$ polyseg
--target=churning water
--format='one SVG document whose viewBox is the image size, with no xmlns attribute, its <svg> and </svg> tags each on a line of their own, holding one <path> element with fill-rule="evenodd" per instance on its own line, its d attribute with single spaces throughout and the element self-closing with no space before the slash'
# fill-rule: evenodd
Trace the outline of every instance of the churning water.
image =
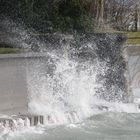
<svg viewBox="0 0 140 140">
<path fill-rule="evenodd" d="M 80 123 L 75 124 L 59 125 L 44 126 L 40 126 L 29 128 L 20 129 L 13 132 L 1 133 L 1 135 L 0 139 L 3 140 L 133 140 L 139 140 L 140 136 L 140 115 L 138 114 L 117 113 L 117 112 L 111 113 L 113 112 L 109 112 L 101 114 L 95 115 L 92 117 Z"/>
<path fill-rule="evenodd" d="M 26 48 L 33 48 L 44 56 L 34 61 L 27 61 L 26 63 L 27 83 L 29 104 L 28 105 L 30 113 L 40 115 L 47 116 L 47 119 L 44 125 L 39 125 L 35 127 L 20 127 L 12 131 L 8 127 L 6 128 L 1 127 L 0 139 L 15 140 L 64 140 L 132 140 L 130 139 L 137 140 L 140 138 L 140 118 L 138 105 L 133 103 L 128 103 L 131 96 L 127 94 L 127 87 L 126 85 L 127 81 L 125 76 L 126 66 L 121 50 L 121 46 L 122 38 L 115 35 L 97 35 L 97 37 L 92 35 L 81 37 L 78 41 L 63 35 L 48 35 L 46 40 L 42 43 L 36 39 L 32 39 L 31 36 L 22 34 L 17 41 L 13 39 L 8 38 L 14 45 L 16 41 L 18 46 L 19 43 Z M 39 50 L 34 47 L 35 45 L 41 48 Z M 18 30 L 21 32 L 22 29 Z M 35 43 L 30 43 L 30 41 Z"/>
</svg>

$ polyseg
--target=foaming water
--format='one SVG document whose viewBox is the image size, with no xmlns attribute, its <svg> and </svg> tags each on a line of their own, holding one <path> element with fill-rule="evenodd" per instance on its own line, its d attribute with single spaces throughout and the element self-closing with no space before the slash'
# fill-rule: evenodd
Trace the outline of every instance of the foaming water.
<svg viewBox="0 0 140 140">
<path fill-rule="evenodd" d="M 92 110 L 93 100 L 95 93 L 95 87 L 97 87 L 96 82 L 96 78 L 97 66 L 95 69 L 95 65 L 91 66 L 88 62 L 79 63 L 75 61 L 72 61 L 62 57 L 56 60 L 57 59 L 48 58 L 48 57 L 44 60 L 40 60 L 39 59 L 37 63 L 28 64 L 33 66 L 31 67 L 33 68 L 27 69 L 27 76 L 30 101 L 29 106 L 31 112 L 35 114 L 49 115 L 54 123 L 61 123 L 76 122 L 81 120 L 84 118 L 91 116 L 94 113 L 90 111 Z"/>
<path fill-rule="evenodd" d="M 3 140 L 18 140 L 16 139 L 25 140 L 31 140 L 29 139 L 36 140 L 46 140 L 44 139 L 53 140 L 64 140 L 68 139 L 71 140 L 75 139 L 80 140 L 94 140 L 92 139 L 99 140 L 104 140 L 102 139 L 109 140 L 113 140 L 111 139 L 120 140 L 129 140 L 133 139 L 135 140 L 139 140 L 140 134 L 140 115 L 131 113 L 132 114 L 124 113 L 117 113 L 108 112 L 96 115 L 95 115 L 85 121 L 81 122 L 82 123 L 64 125 L 54 126 L 53 125 L 49 126 L 39 126 L 21 129 L 14 132 L 6 133 L 2 135 L 1 135 L 0 139 Z"/>
<path fill-rule="evenodd" d="M 116 105 L 112 106 L 112 104 L 100 98 L 102 96 L 102 98 L 110 99 L 117 102 L 123 102 L 123 100 L 119 101 L 118 98 L 122 99 L 123 94 L 121 88 L 117 94 L 113 93 L 114 95 L 114 100 L 112 94 L 111 96 L 106 92 L 102 95 L 98 96 L 98 92 L 100 88 L 105 89 L 105 84 L 104 78 L 101 83 L 97 82 L 98 77 L 101 75 L 105 76 L 107 71 L 109 70 L 108 66 L 106 61 L 100 61 L 97 56 L 90 55 L 85 53 L 84 49 L 89 51 L 87 47 L 91 48 L 91 46 L 88 42 L 88 46 L 84 45 L 78 49 L 78 53 L 82 53 L 82 57 L 73 56 L 76 50 L 71 50 L 69 42 L 60 44 L 60 50 L 54 51 L 46 50 L 46 55 L 40 58 L 35 61 L 31 61 L 27 62 L 27 81 L 29 97 L 29 102 L 28 106 L 31 113 L 35 114 L 39 114 L 43 115 L 48 116 L 48 123 L 55 124 L 62 124 L 75 123 L 80 122 L 103 110 L 113 111 L 111 110 L 121 110 L 119 107 L 119 103 Z M 116 89 L 114 85 L 111 87 L 112 93 Z M 97 45 L 93 44 L 92 48 L 94 53 L 96 46 Z M 116 99 L 115 95 L 119 95 Z M 122 109 L 122 113 L 126 109 Z M 128 108 L 124 106 L 123 108 Z"/>
</svg>

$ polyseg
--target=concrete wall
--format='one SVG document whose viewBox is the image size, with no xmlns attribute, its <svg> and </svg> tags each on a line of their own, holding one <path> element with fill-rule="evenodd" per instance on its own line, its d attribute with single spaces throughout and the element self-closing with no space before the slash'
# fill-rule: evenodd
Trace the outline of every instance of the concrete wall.
<svg viewBox="0 0 140 140">
<path fill-rule="evenodd" d="M 1 102 L 0 109 L 0 114 L 8 114 L 12 115 L 15 114 L 15 115 L 22 114 L 28 114 L 28 94 L 27 75 L 27 67 L 29 72 L 31 67 L 32 70 L 33 68 L 33 63 L 39 63 L 40 59 L 41 58 L 45 56 L 46 59 L 47 58 L 45 54 L 39 53 L 33 54 L 24 54 L 0 55 L 0 104 Z M 140 46 L 128 46 L 127 49 L 128 59 L 128 63 L 130 78 L 130 84 L 132 88 L 134 93 L 140 93 Z M 45 59 L 45 63 L 47 60 Z M 43 62 L 43 66 L 44 68 L 44 64 Z"/>
<path fill-rule="evenodd" d="M 128 46 L 127 49 L 128 56 L 128 60 L 129 76 L 130 84 L 132 91 L 134 94 L 134 96 L 139 96 L 140 98 L 140 46 Z"/>
<path fill-rule="evenodd" d="M 13 114 L 17 114 L 20 112 L 24 112 L 26 111 L 27 103 L 27 93 L 26 78 L 26 74 L 25 59 L 11 58 L 13 59 L 7 58 L 2 58 L 4 59 L 0 59 L 0 104 L 1 102 L 0 109 L 0 113 L 10 113 L 11 111 L 15 113 Z"/>
<path fill-rule="evenodd" d="M 20 114 L 25 114 L 29 113 L 28 110 L 28 94 L 27 89 L 28 91 L 27 84 L 26 74 L 27 70 L 27 64 L 29 68 L 29 62 L 32 61 L 36 61 L 36 59 L 38 59 L 44 55 L 42 53 L 40 57 L 40 54 L 14 54 L 10 55 L 3 54 L 5 55 L 0 54 L 0 104 L 1 102 L 0 109 L 0 114 L 4 114 L 11 115 L 15 114 L 16 115 L 22 113 Z"/>
</svg>

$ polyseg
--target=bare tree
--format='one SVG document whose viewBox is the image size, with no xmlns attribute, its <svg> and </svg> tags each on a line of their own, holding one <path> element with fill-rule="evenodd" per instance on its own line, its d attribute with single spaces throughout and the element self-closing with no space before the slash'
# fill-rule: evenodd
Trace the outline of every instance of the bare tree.
<svg viewBox="0 0 140 140">
<path fill-rule="evenodd" d="M 104 18 L 104 0 L 97 0 L 96 3 L 97 3 L 97 7 L 96 20 L 98 21 L 98 25 L 101 26 L 102 25 L 104 21 L 103 22 Z"/>
<path fill-rule="evenodd" d="M 131 25 L 131 29 L 136 30 L 137 30 L 138 14 L 138 8 L 140 5 L 140 1 L 138 0 L 105 0 L 104 4 L 105 2 L 104 9 L 105 9 L 104 14 L 104 21 L 108 23 L 106 24 L 109 24 L 115 28 L 119 29 L 120 30 L 128 30 Z"/>
</svg>

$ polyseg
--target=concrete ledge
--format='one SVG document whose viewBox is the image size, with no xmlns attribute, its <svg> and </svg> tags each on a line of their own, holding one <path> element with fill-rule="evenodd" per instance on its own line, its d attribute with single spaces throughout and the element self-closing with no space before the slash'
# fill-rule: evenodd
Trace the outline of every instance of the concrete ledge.
<svg viewBox="0 0 140 140">
<path fill-rule="evenodd" d="M 129 46 L 125 46 L 127 51 L 127 53 L 129 56 L 133 56 L 140 55 L 140 45 L 127 45 Z"/>
<path fill-rule="evenodd" d="M 0 112 L 1 114 L 10 115 L 14 115 L 25 114 L 29 113 L 28 110 L 28 92 L 27 73 L 27 68 L 33 66 L 31 65 L 37 62 L 38 63 L 43 60 L 39 58 L 46 57 L 47 59 L 46 53 L 27 53 L 25 54 L 0 54 L 0 104 L 1 102 L 0 108 Z"/>
<path fill-rule="evenodd" d="M 47 124 L 48 122 L 49 121 L 47 116 L 37 116 L 29 115 L 31 116 L 27 115 L 22 115 L 20 116 L 15 116 L 8 118 L 0 118 L 0 129 L 4 131 L 4 129 L 8 129 L 13 131 L 19 129 L 26 127 L 35 126 L 41 124 Z"/>
</svg>

